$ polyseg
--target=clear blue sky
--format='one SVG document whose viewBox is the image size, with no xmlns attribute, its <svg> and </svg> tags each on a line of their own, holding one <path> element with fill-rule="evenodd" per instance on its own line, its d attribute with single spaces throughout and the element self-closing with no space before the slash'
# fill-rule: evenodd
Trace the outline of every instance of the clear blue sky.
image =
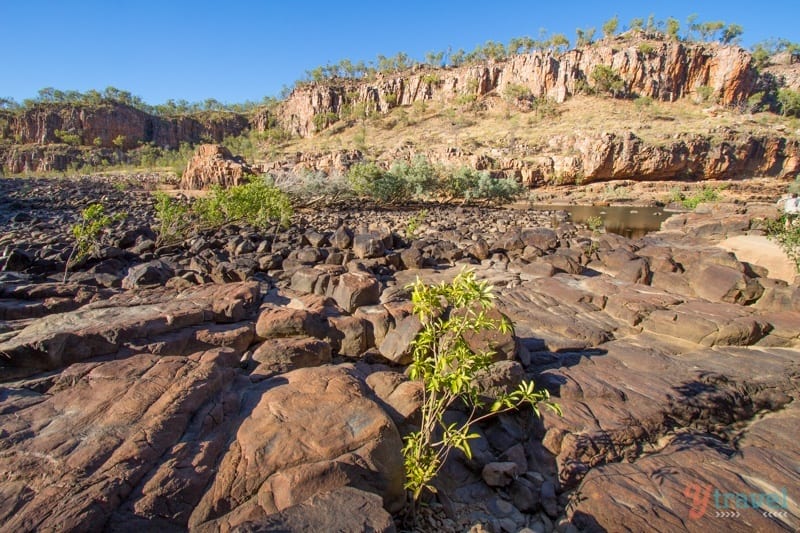
<svg viewBox="0 0 800 533">
<path fill-rule="evenodd" d="M 0 0 L 0 43 L 4 52 L 0 61 L 0 96 L 21 100 L 35 96 L 39 89 L 48 86 L 64 90 L 102 89 L 109 85 L 132 92 L 153 105 L 171 98 L 199 101 L 212 97 L 228 104 L 278 95 L 283 85 L 290 85 L 308 69 L 344 58 L 369 61 L 379 54 L 390 56 L 401 50 L 420 60 L 427 51 L 445 50 L 448 46 L 469 50 L 488 40 L 505 42 L 516 36 L 537 37 L 540 27 L 552 33 L 564 33 L 574 42 L 576 27 L 597 27 L 616 13 L 623 27 L 634 17 L 664 19 L 672 15 L 684 24 L 687 16 L 697 12 L 700 21 L 719 20 L 744 26 L 743 46 L 774 36 L 800 42 L 800 4 L 797 0 L 733 1 L 607 2 L 575 0 L 495 0 L 488 2 L 419 0 L 352 2 L 226 0 L 221 1 L 123 0 L 85 1 L 55 0 Z"/>
</svg>

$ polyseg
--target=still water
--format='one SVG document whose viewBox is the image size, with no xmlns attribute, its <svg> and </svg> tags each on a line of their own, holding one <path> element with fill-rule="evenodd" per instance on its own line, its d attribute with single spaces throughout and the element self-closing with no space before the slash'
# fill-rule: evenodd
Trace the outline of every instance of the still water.
<svg viewBox="0 0 800 533">
<path fill-rule="evenodd" d="M 571 206 L 535 205 L 532 209 L 541 210 L 566 211 L 571 221 L 575 223 L 585 223 L 591 217 L 599 217 L 603 222 L 603 226 L 607 232 L 623 235 L 628 238 L 636 239 L 642 237 L 648 233 L 659 230 L 662 222 L 672 214 L 659 207 L 613 206 Z"/>
</svg>

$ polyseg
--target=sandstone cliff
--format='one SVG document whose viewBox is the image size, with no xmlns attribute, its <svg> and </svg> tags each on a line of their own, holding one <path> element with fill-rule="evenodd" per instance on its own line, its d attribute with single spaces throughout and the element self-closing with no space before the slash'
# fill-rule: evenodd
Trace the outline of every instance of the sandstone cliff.
<svg viewBox="0 0 800 533">
<path fill-rule="evenodd" d="M 82 146 L 116 147 L 112 142 L 120 136 L 124 141 L 121 147 L 125 149 L 136 147 L 141 143 L 152 143 L 165 147 L 177 147 L 181 142 L 196 143 L 206 140 L 220 141 L 227 136 L 240 134 L 249 127 L 247 117 L 233 113 L 208 113 L 168 118 L 154 116 L 129 106 L 116 103 L 105 103 L 89 106 L 62 104 L 41 104 L 11 117 L 7 129 L 18 144 L 47 144 L 61 142 L 57 134 L 57 130 L 70 133 L 79 136 Z"/>
<path fill-rule="evenodd" d="M 503 61 L 465 67 L 434 70 L 420 66 L 412 70 L 394 75 L 379 75 L 373 80 L 361 82 L 345 81 L 323 84 L 314 84 L 297 88 L 277 112 L 277 118 L 282 127 L 297 135 L 310 136 L 315 132 L 314 117 L 324 113 L 341 113 L 346 105 L 363 104 L 382 113 L 397 105 L 403 106 L 422 101 L 450 101 L 462 95 L 482 96 L 494 91 L 501 93 L 510 85 L 526 86 L 535 97 L 548 97 L 560 102 L 580 91 L 582 86 L 595 84 L 590 75 L 597 66 L 611 67 L 620 75 L 625 84 L 626 93 L 667 101 L 673 101 L 693 94 L 701 87 L 710 87 L 721 103 L 727 105 L 742 101 L 752 92 L 758 77 L 749 53 L 738 46 L 724 46 L 714 43 L 685 43 L 670 41 L 647 41 L 647 47 L 642 47 L 642 40 L 620 40 L 606 40 L 589 47 L 571 50 L 563 54 L 545 52 L 517 55 Z"/>
</svg>

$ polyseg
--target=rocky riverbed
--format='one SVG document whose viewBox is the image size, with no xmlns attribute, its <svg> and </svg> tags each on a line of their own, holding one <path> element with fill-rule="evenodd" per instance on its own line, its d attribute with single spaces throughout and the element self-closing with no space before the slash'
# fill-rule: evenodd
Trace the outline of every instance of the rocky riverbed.
<svg viewBox="0 0 800 533">
<path fill-rule="evenodd" d="M 291 228 L 276 233 L 235 226 L 196 232 L 180 242 L 157 247 L 151 195 L 138 182 L 122 188 L 112 179 L 0 179 L 0 523 L 3 530 L 392 531 L 410 527 L 404 519 L 402 437 L 417 421 L 421 385 L 407 379 L 408 343 L 417 331 L 406 285 L 418 276 L 427 281 L 447 280 L 467 264 L 496 287 L 498 308 L 515 322 L 515 334 L 492 339 L 499 356 L 482 384 L 488 393 L 532 378 L 563 407 L 563 418 L 547 412 L 539 420 L 527 409 L 480 426 L 472 459 L 454 455 L 438 480 L 439 493 L 422 509 L 417 529 L 434 531 L 794 531 L 800 527 L 800 409 L 800 288 L 715 245 L 729 238 L 760 234 L 756 220 L 776 214 L 771 204 L 715 204 L 667 219 L 661 231 L 635 241 L 574 226 L 547 213 L 460 206 L 426 206 L 428 215 L 413 233 L 407 224 L 420 207 L 394 210 L 343 207 L 295 213 Z M 90 200 L 128 216 L 116 223 L 100 250 L 61 281 L 70 246 L 69 227 Z"/>
</svg>

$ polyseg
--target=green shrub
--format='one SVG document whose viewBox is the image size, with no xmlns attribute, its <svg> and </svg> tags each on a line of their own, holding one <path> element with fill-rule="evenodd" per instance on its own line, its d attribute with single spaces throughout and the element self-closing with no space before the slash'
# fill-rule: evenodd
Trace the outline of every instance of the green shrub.
<svg viewBox="0 0 800 533">
<path fill-rule="evenodd" d="M 710 203 L 719 201 L 720 197 L 720 189 L 711 187 L 704 185 L 703 187 L 690 196 L 686 197 L 682 196 L 681 202 L 684 207 L 688 209 L 695 209 L 700 203 Z"/>
<path fill-rule="evenodd" d="M 522 185 L 512 178 L 504 178 L 498 179 L 492 178 L 487 172 L 482 172 L 475 187 L 468 192 L 468 199 L 480 199 L 495 203 L 500 202 L 508 202 L 517 198 L 522 192 Z"/>
<path fill-rule="evenodd" d="M 424 391 L 420 429 L 406 436 L 403 450 L 406 479 L 405 487 L 417 502 L 425 488 L 435 490 L 431 483 L 452 450 L 458 449 L 471 459 L 470 440 L 478 438 L 478 434 L 471 431 L 475 423 L 529 403 L 538 417 L 537 404 L 543 400 L 549 408 L 560 414 L 559 405 L 550 402 L 547 390 L 536 391 L 533 382 L 524 382 L 513 393 L 500 395 L 488 409 L 481 398 L 481 392 L 476 384 L 476 377 L 492 363 L 493 351 L 474 352 L 465 337 L 485 331 L 499 330 L 504 333 L 512 332 L 512 325 L 506 320 L 490 319 L 488 312 L 493 305 L 492 287 L 485 282 L 478 282 L 473 272 L 463 271 L 449 284 L 426 286 L 419 278 L 412 286 L 413 311 L 424 326 L 413 342 L 413 361 L 409 370 L 410 378 L 422 380 Z M 452 405 L 466 403 L 468 416 L 464 422 L 446 423 L 445 414 Z"/>
<path fill-rule="evenodd" d="M 406 226 L 405 231 L 406 238 L 411 239 L 416 239 L 418 235 L 419 226 L 424 222 L 429 212 L 425 209 L 422 209 L 416 213 L 416 214 L 409 218 Z"/>
<path fill-rule="evenodd" d="M 508 84 L 503 91 L 503 95 L 506 100 L 513 103 L 522 102 L 530 102 L 533 98 L 530 88 L 520 84 Z"/>
<path fill-rule="evenodd" d="M 767 237 L 777 243 L 784 251 L 790 259 L 795 263 L 798 273 L 800 273 L 800 218 L 796 215 L 783 214 L 778 219 L 766 221 L 766 225 Z"/>
<path fill-rule="evenodd" d="M 713 88 L 707 85 L 704 85 L 697 87 L 696 91 L 697 99 L 701 102 L 708 102 L 712 101 L 715 92 Z"/>
<path fill-rule="evenodd" d="M 112 144 L 117 148 L 120 149 L 124 148 L 124 147 L 126 143 L 126 137 L 123 135 L 118 135 L 112 140 Z"/>
<path fill-rule="evenodd" d="M 615 97 L 624 94 L 625 90 L 625 86 L 623 81 L 619 74 L 612 68 L 604 65 L 596 65 L 591 74 L 591 78 L 595 85 L 595 89 L 599 92 L 608 93 Z"/>
<path fill-rule="evenodd" d="M 469 198 L 470 191 L 473 191 L 477 186 L 483 174 L 488 176 L 488 173 L 478 171 L 466 166 L 462 166 L 452 170 L 448 176 L 443 181 L 442 186 L 445 193 L 453 198 Z"/>
<path fill-rule="evenodd" d="M 412 159 L 410 163 L 403 160 L 394 161 L 389 171 L 393 176 L 404 181 L 408 189 L 409 194 L 417 196 L 427 196 L 434 193 L 437 185 L 439 171 L 424 155 L 418 154 Z"/>
<path fill-rule="evenodd" d="M 655 49 L 651 44 L 647 43 L 641 43 L 637 48 L 639 53 L 645 56 L 649 56 L 651 54 L 655 51 Z"/>
<path fill-rule="evenodd" d="M 105 207 L 99 203 L 94 203 L 82 210 L 80 220 L 70 228 L 74 239 L 74 244 L 66 262 L 63 281 L 66 282 L 69 268 L 80 262 L 99 250 L 102 234 L 113 222 L 124 217 L 123 213 L 113 216 L 105 214 Z"/>
<path fill-rule="evenodd" d="M 184 237 L 186 230 L 191 223 L 189 216 L 190 211 L 189 206 L 180 202 L 163 192 L 155 192 L 153 196 L 155 200 L 155 211 L 158 222 L 156 246 L 179 240 Z"/>
<path fill-rule="evenodd" d="M 599 231 L 604 225 L 602 217 L 598 216 L 591 216 L 586 219 L 586 224 L 589 229 L 594 232 Z"/>
<path fill-rule="evenodd" d="M 82 143 L 81 135 L 63 130 L 57 130 L 54 131 L 55 136 L 62 142 L 71 146 L 78 146 Z"/>
<path fill-rule="evenodd" d="M 207 224 L 214 227 L 227 223 L 246 223 L 261 229 L 266 229 L 275 221 L 286 227 L 293 213 L 290 198 L 285 193 L 262 177 L 254 180 L 247 184 L 235 186 L 224 189 L 218 186 L 213 187 L 209 196 L 196 200 L 192 210 Z"/>
<path fill-rule="evenodd" d="M 800 92 L 787 89 L 779 89 L 777 98 L 780 106 L 781 112 L 784 116 L 795 116 L 800 117 Z"/>
<path fill-rule="evenodd" d="M 537 118 L 551 118 L 559 115 L 558 103 L 553 99 L 542 95 L 541 97 L 533 99 L 532 106 L 534 112 Z"/>
<path fill-rule="evenodd" d="M 316 131 L 321 131 L 338 120 L 339 116 L 335 113 L 329 111 L 325 112 L 318 113 L 313 116 L 312 121 Z"/>
<path fill-rule="evenodd" d="M 381 202 L 398 202 L 408 199 L 410 192 L 404 179 L 382 169 L 373 162 L 355 164 L 349 170 L 347 175 L 348 181 L 356 194 L 368 197 Z"/>
</svg>

